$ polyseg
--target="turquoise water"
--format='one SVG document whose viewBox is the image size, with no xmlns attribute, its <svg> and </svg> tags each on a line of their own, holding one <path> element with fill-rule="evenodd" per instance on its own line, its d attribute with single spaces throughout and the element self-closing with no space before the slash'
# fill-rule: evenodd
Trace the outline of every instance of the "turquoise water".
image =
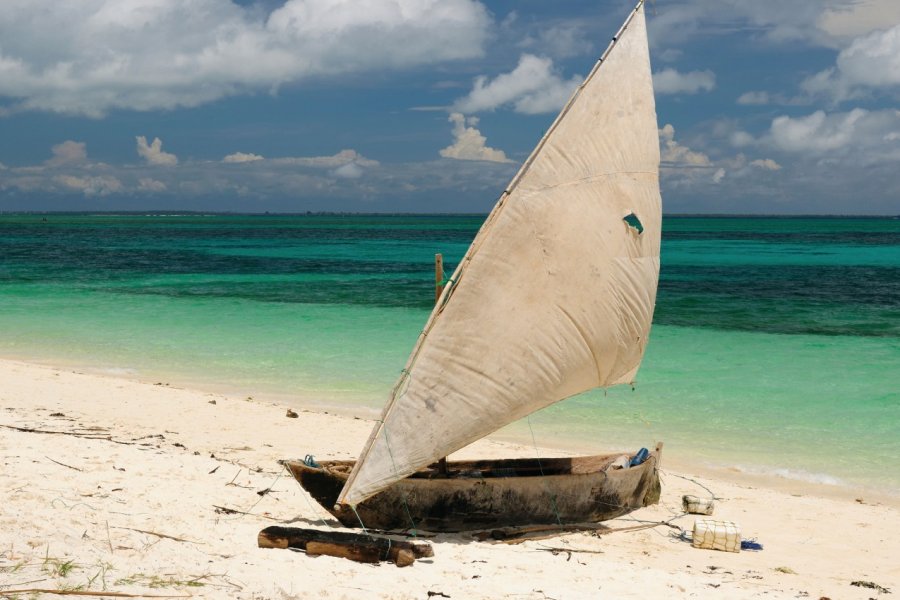
<svg viewBox="0 0 900 600">
<path fill-rule="evenodd" d="M 443 252 L 448 272 L 464 252 L 483 219 L 479 216 L 138 216 L 137 215 L 0 215 L 0 356 L 76 365 L 143 378 L 193 384 L 251 395 L 280 395 L 306 405 L 379 408 L 404 362 L 433 302 L 433 254 Z M 532 415 L 531 426 L 540 445 L 567 444 L 600 448 L 641 446 L 661 438 L 672 455 L 702 463 L 900 493 L 900 272 L 900 220 L 816 218 L 669 218 L 665 219 L 660 289 L 651 342 L 636 386 L 590 392 Z M 506 434 L 531 438 L 527 424 L 516 424 Z"/>
</svg>

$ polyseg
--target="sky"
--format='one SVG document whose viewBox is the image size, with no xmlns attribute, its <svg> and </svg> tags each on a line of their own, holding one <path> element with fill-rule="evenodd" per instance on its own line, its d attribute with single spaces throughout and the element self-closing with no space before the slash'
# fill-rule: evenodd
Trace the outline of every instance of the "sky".
<svg viewBox="0 0 900 600">
<path fill-rule="evenodd" d="M 1 0 L 0 5 L 0 211 L 117 211 L 170 210 L 258 212 L 487 212 L 634 6 L 634 0 L 13 0 Z M 900 214 L 900 0 L 648 0 L 647 13 L 661 152 L 661 188 L 665 213 L 792 214 Z"/>
</svg>

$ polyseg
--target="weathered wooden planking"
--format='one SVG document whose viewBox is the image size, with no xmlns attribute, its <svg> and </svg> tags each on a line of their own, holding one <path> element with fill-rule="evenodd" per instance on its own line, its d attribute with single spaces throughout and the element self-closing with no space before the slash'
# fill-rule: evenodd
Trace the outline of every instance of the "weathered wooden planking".
<svg viewBox="0 0 900 600">
<path fill-rule="evenodd" d="M 306 553 L 311 556 L 326 555 L 367 563 L 376 563 L 382 561 L 381 548 L 352 544 L 347 545 L 334 543 L 309 541 L 306 546 Z M 389 558 L 399 567 L 409 566 L 414 563 L 415 558 L 411 550 L 398 549 L 391 552 Z"/>
<path fill-rule="evenodd" d="M 422 470 L 357 505 L 356 511 L 334 505 L 354 463 L 350 461 L 322 461 L 321 466 L 312 467 L 298 461 L 284 461 L 285 466 L 313 498 L 347 527 L 360 527 L 360 518 L 367 528 L 385 530 L 411 529 L 429 531 L 452 532 L 500 528 L 509 526 L 573 524 L 608 520 L 657 502 L 661 493 L 657 468 L 661 453 L 661 443 L 642 465 L 617 470 L 610 465 L 623 454 L 576 457 L 533 459 L 510 459 L 449 462 L 447 475 L 436 468 Z"/>
</svg>

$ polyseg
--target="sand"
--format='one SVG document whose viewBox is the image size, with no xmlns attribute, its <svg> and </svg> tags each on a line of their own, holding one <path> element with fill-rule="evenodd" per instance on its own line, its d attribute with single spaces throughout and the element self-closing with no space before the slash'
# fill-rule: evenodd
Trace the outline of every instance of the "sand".
<svg viewBox="0 0 900 600">
<path fill-rule="evenodd" d="M 663 494 L 661 503 L 607 523 L 609 530 L 565 534 L 516 544 L 478 542 L 463 534 L 432 536 L 434 556 L 402 569 L 388 563 L 369 565 L 331 557 L 257 548 L 257 532 L 270 525 L 329 528 L 336 525 L 276 463 L 312 452 L 319 458 L 355 458 L 372 425 L 365 419 L 303 411 L 289 419 L 284 405 L 10 361 L 0 362 L 0 598 L 61 597 L 47 592 L 13 593 L 31 589 L 134 594 L 140 597 L 262 598 L 556 598 L 887 598 L 878 588 L 853 586 L 863 580 L 900 594 L 900 509 L 886 500 L 825 497 L 781 482 L 778 486 L 662 468 Z M 718 499 L 715 517 L 740 523 L 745 538 L 755 538 L 765 546 L 763 551 L 732 553 L 696 549 L 672 536 L 679 531 L 668 525 L 634 528 L 663 521 L 690 531 L 696 516 L 680 514 L 683 493 L 707 497 L 707 487 Z M 461 456 L 533 455 L 534 450 L 487 439 L 464 451 Z"/>
</svg>

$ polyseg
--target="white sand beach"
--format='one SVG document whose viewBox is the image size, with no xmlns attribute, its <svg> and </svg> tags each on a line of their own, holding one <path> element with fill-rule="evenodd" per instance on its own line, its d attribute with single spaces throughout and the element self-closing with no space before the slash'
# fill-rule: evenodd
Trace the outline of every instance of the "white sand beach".
<svg viewBox="0 0 900 600">
<path fill-rule="evenodd" d="M 0 365 L 0 598 L 60 597 L 50 591 L 114 596 L 267 599 L 298 598 L 537 598 L 800 598 L 865 599 L 900 593 L 900 511 L 890 500 L 819 495 L 798 483 L 759 484 L 745 479 L 699 475 L 689 469 L 674 473 L 662 464 L 663 495 L 660 504 L 607 523 L 608 530 L 564 534 L 513 544 L 479 542 L 464 534 L 429 536 L 435 556 L 401 569 L 388 562 L 370 566 L 339 558 L 257 548 L 257 532 L 270 525 L 328 528 L 336 525 L 280 467 L 277 461 L 313 452 L 320 458 L 355 458 L 372 425 L 366 419 L 299 411 L 298 418 L 287 418 L 285 405 L 234 397 L 4 360 Z M 706 487 L 718 497 L 714 518 L 738 522 L 745 536 L 763 543 L 763 551 L 732 553 L 696 549 L 672 536 L 679 531 L 661 521 L 690 531 L 696 516 L 680 516 L 682 494 L 707 495 Z M 460 456 L 530 455 L 535 450 L 486 439 L 461 452 Z M 876 587 L 853 586 L 853 582 L 867 582 Z"/>
</svg>

